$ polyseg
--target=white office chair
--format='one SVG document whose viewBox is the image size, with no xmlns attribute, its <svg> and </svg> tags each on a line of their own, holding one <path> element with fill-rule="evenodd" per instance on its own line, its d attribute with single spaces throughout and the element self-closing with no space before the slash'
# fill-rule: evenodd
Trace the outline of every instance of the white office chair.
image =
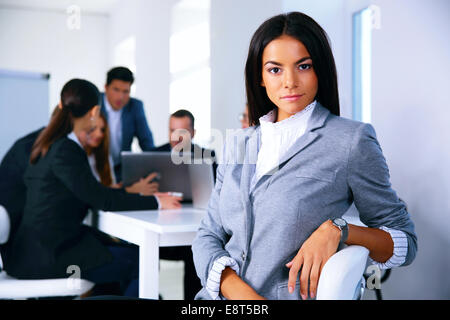
<svg viewBox="0 0 450 320">
<path fill-rule="evenodd" d="M 93 288 L 94 283 L 83 279 L 74 279 L 70 278 L 66 279 L 50 279 L 28 280 L 21 280 L 11 277 L 3 269 L 0 273 L 0 299 L 23 299 L 49 297 L 56 297 L 81 296 Z M 10 230 L 10 221 L 9 216 L 6 210 L 3 206 L 0 206 L 0 244 L 4 244 L 8 241 Z M 3 266 L 0 255 L 0 271 Z"/>
<path fill-rule="evenodd" d="M 318 283 L 316 299 L 319 300 L 356 300 L 361 298 L 365 287 L 365 281 L 363 275 L 366 265 L 369 252 L 367 248 L 355 245 L 351 245 L 339 251 L 332 256 L 323 267 Z"/>
<path fill-rule="evenodd" d="M 365 288 L 365 281 L 363 276 L 367 263 L 369 252 L 367 248 L 355 245 L 350 245 L 339 251 L 332 256 L 323 267 L 319 280 L 316 298 L 318 300 L 354 300 L 361 299 Z M 346 213 L 343 217 L 348 223 L 361 226 L 366 226 L 359 220 L 359 214 L 353 205 Z"/>
</svg>

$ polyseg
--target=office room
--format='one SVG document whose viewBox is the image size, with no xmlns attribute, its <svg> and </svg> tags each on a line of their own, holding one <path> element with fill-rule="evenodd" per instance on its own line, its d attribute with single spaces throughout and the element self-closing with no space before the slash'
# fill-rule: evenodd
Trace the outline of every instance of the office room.
<svg viewBox="0 0 450 320">
<path fill-rule="evenodd" d="M 448 107 L 450 60 L 450 1 L 444 0 L 123 0 L 0 0 L 0 182 L 1 254 L 0 300 L 93 300 L 100 299 L 203 300 L 450 300 L 450 255 L 448 249 L 450 242 L 450 111 Z M 266 253 L 271 262 L 262 261 Z M 20 154 L 12 154 L 14 145 Z"/>
</svg>

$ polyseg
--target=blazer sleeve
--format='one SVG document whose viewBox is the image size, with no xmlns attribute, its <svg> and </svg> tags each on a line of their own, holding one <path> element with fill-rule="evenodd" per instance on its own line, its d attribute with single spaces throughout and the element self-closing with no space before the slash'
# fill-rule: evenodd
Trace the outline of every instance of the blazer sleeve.
<svg viewBox="0 0 450 320">
<path fill-rule="evenodd" d="M 408 250 L 406 259 L 403 265 L 408 265 L 414 260 L 417 249 L 417 237 L 414 230 L 414 225 L 403 201 L 399 199 L 396 193 L 391 187 L 389 171 L 387 164 L 376 136 L 374 128 L 369 124 L 361 124 L 357 129 L 355 133 L 349 155 L 347 177 L 355 205 L 359 212 L 361 221 L 369 227 L 374 228 L 386 227 L 402 231 L 406 234 L 408 243 Z"/>
<path fill-rule="evenodd" d="M 207 212 L 201 223 L 198 231 L 192 245 L 193 257 L 196 270 L 203 286 L 206 286 L 207 280 L 214 263 L 217 259 L 223 256 L 229 256 L 228 252 L 224 249 L 226 243 L 229 238 L 222 225 L 219 209 L 219 201 L 225 170 L 227 165 L 222 163 L 218 166 L 215 186 L 208 204 Z"/>
<path fill-rule="evenodd" d="M 136 135 L 138 139 L 140 147 L 144 151 L 151 151 L 155 147 L 152 133 L 148 125 L 143 106 L 143 104 L 141 101 L 137 101 L 136 106 L 135 120 L 136 130 Z"/>
<path fill-rule="evenodd" d="M 54 153 L 53 151 L 52 170 L 55 176 L 79 199 L 83 202 L 89 205 L 94 209 L 109 211 L 144 210 L 147 209 L 157 209 L 158 205 L 154 196 L 143 196 L 127 193 L 122 190 L 109 188 L 104 186 L 96 180 L 91 171 L 85 152 L 74 142 L 65 138 L 63 141 L 57 145 Z"/>
</svg>

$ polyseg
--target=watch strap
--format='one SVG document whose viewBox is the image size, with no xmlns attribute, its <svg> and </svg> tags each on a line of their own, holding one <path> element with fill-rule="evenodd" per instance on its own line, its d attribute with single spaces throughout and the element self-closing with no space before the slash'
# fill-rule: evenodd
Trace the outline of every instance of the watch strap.
<svg viewBox="0 0 450 320">
<path fill-rule="evenodd" d="M 348 237 L 348 225 L 347 222 L 345 226 L 341 228 L 341 238 L 340 243 L 345 243 L 343 242 L 347 241 Z"/>
</svg>

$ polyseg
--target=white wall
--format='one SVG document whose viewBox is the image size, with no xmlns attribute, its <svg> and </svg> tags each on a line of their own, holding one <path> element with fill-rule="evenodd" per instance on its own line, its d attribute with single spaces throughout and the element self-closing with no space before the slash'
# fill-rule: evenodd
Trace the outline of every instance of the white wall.
<svg viewBox="0 0 450 320">
<path fill-rule="evenodd" d="M 352 31 L 346 23 L 345 12 L 346 0 L 284 0 L 283 12 L 299 11 L 308 15 L 314 19 L 327 33 L 333 53 L 336 65 L 338 77 L 338 83 L 340 102 L 341 116 L 352 118 L 351 81 L 351 60 L 346 59 L 348 56 L 348 46 L 352 45 L 346 41 L 350 29 L 350 36 Z"/>
<path fill-rule="evenodd" d="M 69 30 L 66 23 L 67 15 L 64 11 L 49 10 L 4 8 L 0 7 L 0 68 L 24 71 L 32 71 L 46 73 L 50 73 L 49 94 L 49 110 L 58 104 L 60 91 L 65 83 L 72 78 L 83 78 L 91 81 L 101 88 L 104 82 L 105 75 L 107 51 L 108 19 L 105 15 L 81 14 L 81 30 Z"/>
<path fill-rule="evenodd" d="M 436 230 L 450 242 L 450 167 L 450 114 L 449 101 L 450 43 L 448 39 L 450 4 L 447 0 L 435 0 L 427 4 L 419 0 L 399 0 L 393 1 L 379 0 L 374 2 L 380 6 L 382 14 L 382 29 L 373 32 L 373 122 L 378 130 L 379 139 L 384 147 L 384 151 L 392 169 L 392 182 L 401 188 L 401 194 L 410 200 L 413 212 L 417 210 L 427 217 Z"/>
<path fill-rule="evenodd" d="M 373 54 L 372 121 L 390 169 L 392 184 L 402 198 L 406 201 L 417 230 L 419 250 L 415 262 L 409 267 L 393 271 L 394 278 L 385 285 L 388 296 L 392 298 L 450 299 L 450 279 L 446 274 L 450 268 L 450 256 L 448 248 L 450 244 L 450 113 L 449 102 L 450 44 L 448 40 L 450 3 L 446 0 L 423 1 L 419 0 L 377 0 L 372 2 L 381 8 L 381 29 L 373 31 Z"/>
<path fill-rule="evenodd" d="M 224 135 L 226 129 L 240 128 L 240 123 L 237 116 L 244 111 L 246 99 L 245 92 L 244 70 L 250 41 L 253 34 L 263 21 L 282 12 L 282 1 L 264 0 L 249 0 L 243 1 L 235 0 L 219 1 L 213 0 L 211 4 L 211 107 L 211 127 L 220 130 Z"/>
<path fill-rule="evenodd" d="M 110 12 L 109 47 L 109 62 L 108 69 L 115 66 L 113 58 L 114 49 L 120 42 L 133 35 L 136 40 L 136 50 L 135 97 L 143 101 L 148 123 L 153 134 L 156 146 L 168 141 L 169 93 L 170 74 L 169 67 L 170 8 L 177 1 L 171 0 L 164 1 L 154 0 L 141 1 L 135 0 L 119 0 Z"/>
</svg>

